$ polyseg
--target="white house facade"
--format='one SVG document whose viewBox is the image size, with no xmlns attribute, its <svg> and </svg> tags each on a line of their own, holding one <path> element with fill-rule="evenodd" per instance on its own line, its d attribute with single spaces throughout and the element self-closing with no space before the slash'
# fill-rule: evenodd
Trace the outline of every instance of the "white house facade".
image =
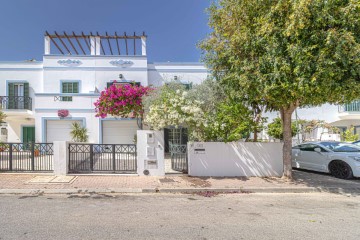
<svg viewBox="0 0 360 240">
<path fill-rule="evenodd" d="M 44 52 L 43 61 L 0 62 L 0 109 L 7 115 L 6 122 L 1 124 L 1 142 L 47 142 L 71 140 L 70 133 L 72 122 L 78 122 L 88 129 L 90 143 L 105 143 L 128 144 L 132 143 L 138 127 L 136 120 L 130 119 L 107 118 L 103 119 L 95 117 L 94 104 L 101 92 L 115 80 L 119 82 L 135 82 L 144 86 L 152 85 L 159 86 L 170 80 L 177 80 L 185 84 L 198 84 L 207 78 L 209 71 L 202 63 L 172 62 L 148 62 L 146 50 L 146 35 L 126 36 L 90 34 L 60 34 L 51 35 L 46 32 L 44 40 Z M 301 109 L 297 111 L 297 118 L 311 120 L 323 120 L 344 129 L 354 126 L 356 133 L 360 133 L 360 102 L 356 102 L 342 106 L 338 106 L 326 104 L 315 108 Z M 58 110 L 69 110 L 69 115 L 65 117 L 58 117 Z M 267 114 L 269 121 L 278 114 Z"/>
<path fill-rule="evenodd" d="M 137 121 L 133 119 L 126 119 L 110 118 L 103 119 L 95 117 L 94 102 L 99 98 L 100 92 L 115 81 L 120 82 L 135 82 L 144 86 L 152 85 L 158 86 L 167 81 L 175 79 L 185 84 L 191 83 L 196 84 L 202 82 L 208 76 L 208 71 L 202 63 L 191 63 L 149 62 L 146 53 L 146 36 L 112 36 L 112 46 L 106 36 L 84 35 L 65 35 L 73 39 L 71 44 L 64 35 L 51 35 L 47 33 L 45 37 L 45 52 L 43 56 L 43 61 L 0 62 L 0 109 L 7 115 L 6 122 L 1 124 L 2 131 L 1 140 L 5 142 L 47 142 L 71 140 L 70 133 L 72 122 L 78 122 L 88 129 L 90 143 L 106 143 L 129 144 L 133 142 L 138 126 Z M 58 110 L 69 110 L 69 115 L 65 117 L 58 117 Z M 74 53 L 72 46 L 76 49 L 78 54 Z M 55 55 L 49 48 L 54 48 Z M 82 50 L 87 54 L 80 54 Z M 124 55 L 119 51 L 124 50 Z M 118 44 L 114 44 L 115 39 Z M 65 53 L 68 49 L 69 53 Z"/>
</svg>

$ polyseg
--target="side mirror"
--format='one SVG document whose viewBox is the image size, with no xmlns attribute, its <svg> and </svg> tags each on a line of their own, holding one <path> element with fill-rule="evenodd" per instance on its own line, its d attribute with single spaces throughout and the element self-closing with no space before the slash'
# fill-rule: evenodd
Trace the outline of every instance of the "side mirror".
<svg viewBox="0 0 360 240">
<path fill-rule="evenodd" d="M 313 149 L 315 150 L 313 151 L 317 152 L 321 152 L 321 148 L 317 147 Z"/>
</svg>

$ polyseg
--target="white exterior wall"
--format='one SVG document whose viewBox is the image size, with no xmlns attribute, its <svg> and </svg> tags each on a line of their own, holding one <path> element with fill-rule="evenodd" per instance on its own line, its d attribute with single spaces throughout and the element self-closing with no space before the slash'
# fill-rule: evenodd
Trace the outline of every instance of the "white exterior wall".
<svg viewBox="0 0 360 240">
<path fill-rule="evenodd" d="M 120 80 L 134 81 L 139 82 L 144 86 L 148 86 L 147 73 L 147 58 L 143 56 L 129 57 L 123 56 L 125 57 L 99 56 L 74 56 L 69 57 L 63 56 L 44 56 L 44 93 L 60 93 L 60 81 L 67 80 L 81 81 L 80 86 L 80 93 L 88 93 L 94 91 L 96 86 L 100 91 L 105 89 L 107 82 L 110 82 L 114 80 L 120 81 L 119 74 L 122 74 L 124 78 Z M 133 63 L 126 66 L 119 66 L 111 64 L 112 61 L 119 61 L 117 60 L 130 61 Z M 65 60 L 78 61 L 78 63 L 64 65 L 57 61 L 67 61 Z"/>
<path fill-rule="evenodd" d="M 283 172 L 282 147 L 282 143 L 262 143 L 240 142 L 225 143 L 219 142 L 196 142 L 194 143 L 188 143 L 188 160 L 189 174 L 190 176 L 213 177 L 237 177 L 241 176 L 250 177 L 254 176 L 263 177 L 281 176 Z"/>
<path fill-rule="evenodd" d="M 174 80 L 174 76 L 177 76 L 178 80 L 182 83 L 186 84 L 188 83 L 199 84 L 206 79 L 208 75 L 208 71 L 204 65 L 199 63 L 150 63 L 148 66 L 148 73 L 149 85 L 160 86 L 167 82 Z"/>
</svg>

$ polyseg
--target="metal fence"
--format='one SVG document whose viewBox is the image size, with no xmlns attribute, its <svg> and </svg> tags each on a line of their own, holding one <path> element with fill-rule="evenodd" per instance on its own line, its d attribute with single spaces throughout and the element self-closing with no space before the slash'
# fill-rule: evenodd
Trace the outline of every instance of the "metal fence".
<svg viewBox="0 0 360 240">
<path fill-rule="evenodd" d="M 75 144 L 71 143 L 73 144 L 69 144 L 69 173 L 90 173 L 94 172 L 109 173 L 136 173 L 137 169 L 137 158 L 136 145 L 132 144 Z"/>
<path fill-rule="evenodd" d="M 188 171 L 188 164 L 187 149 L 187 145 L 185 144 L 170 144 L 169 147 L 169 151 L 171 155 L 171 167 L 173 170 L 185 173 L 189 172 Z"/>
<path fill-rule="evenodd" d="M 40 172 L 49 172 L 53 171 L 53 143 L 0 143 L 0 171 L 27 172 L 37 171 Z"/>
<path fill-rule="evenodd" d="M 32 98 L 23 96 L 0 96 L 0 109 L 23 109 L 32 110 Z"/>
</svg>

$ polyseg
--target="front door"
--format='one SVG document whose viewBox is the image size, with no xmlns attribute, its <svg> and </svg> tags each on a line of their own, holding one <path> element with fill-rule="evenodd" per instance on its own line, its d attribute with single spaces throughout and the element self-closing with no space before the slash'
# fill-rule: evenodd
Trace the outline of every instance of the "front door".
<svg viewBox="0 0 360 240">
<path fill-rule="evenodd" d="M 32 142 L 33 144 L 35 141 L 35 127 L 31 126 L 25 126 L 27 127 L 23 127 L 23 140 L 22 138 L 23 143 L 28 143 Z"/>
<path fill-rule="evenodd" d="M 24 84 L 15 84 L 14 87 L 15 106 L 15 109 L 24 109 Z"/>
</svg>

